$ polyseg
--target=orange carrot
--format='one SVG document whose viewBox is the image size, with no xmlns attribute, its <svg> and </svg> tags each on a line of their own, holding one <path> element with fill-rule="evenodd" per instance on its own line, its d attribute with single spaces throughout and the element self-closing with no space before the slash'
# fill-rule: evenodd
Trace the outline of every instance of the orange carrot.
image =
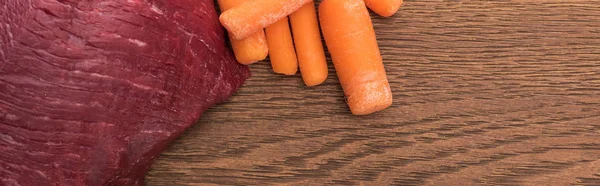
<svg viewBox="0 0 600 186">
<path fill-rule="evenodd" d="M 284 16 L 284 18 L 266 28 L 266 33 L 267 41 L 269 49 L 269 54 L 271 62 L 272 67 L 274 72 L 283 74 L 288 75 L 295 75 L 298 69 L 298 64 L 291 34 L 288 18 Z"/>
<path fill-rule="evenodd" d="M 248 65 L 261 60 L 265 59 L 268 53 L 268 47 L 264 31 L 261 30 L 246 38 L 242 39 L 235 39 L 232 37 L 230 37 L 232 47 L 236 58 L 239 63 L 243 64 Z M 226 11 L 244 2 L 245 1 L 239 0 L 218 0 L 219 6 L 222 12 Z"/>
<path fill-rule="evenodd" d="M 247 1 L 224 12 L 220 16 L 220 20 L 223 26 L 232 34 L 234 39 L 240 39 L 245 38 L 253 34 L 287 16 L 291 14 L 310 1 L 311 0 L 250 0 L 252 1 Z"/>
<path fill-rule="evenodd" d="M 339 79 L 345 94 L 351 112 L 356 115 L 366 115 L 389 107 L 392 103 L 392 93 L 388 82 L 371 20 L 367 9 L 364 4 L 363 0 L 325 0 L 320 4 L 319 11 L 320 23 L 326 43 L 330 53 Z"/>
<path fill-rule="evenodd" d="M 385 17 L 389 17 L 396 13 L 401 6 L 403 2 L 403 0 L 364 0 L 364 1 L 368 7 L 376 13 L 380 15 Z"/>
<path fill-rule="evenodd" d="M 293 32 L 293 36 L 298 57 L 299 65 L 303 80 L 307 86 L 315 86 L 324 82 L 328 75 L 328 69 L 320 33 L 318 20 L 314 2 L 311 1 L 289 16 L 290 18 Z"/>
</svg>

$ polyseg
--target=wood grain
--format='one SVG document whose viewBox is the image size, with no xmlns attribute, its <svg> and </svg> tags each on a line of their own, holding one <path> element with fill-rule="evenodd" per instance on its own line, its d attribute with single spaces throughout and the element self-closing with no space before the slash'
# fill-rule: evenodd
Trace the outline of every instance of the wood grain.
<svg viewBox="0 0 600 186">
<path fill-rule="evenodd" d="M 408 0 L 396 16 L 385 19 L 372 14 L 395 100 L 391 108 L 373 115 L 360 117 L 350 115 L 333 69 L 330 63 L 331 75 L 324 85 L 307 89 L 299 76 L 288 77 L 272 74 L 268 61 L 252 65 L 253 77 L 229 102 L 210 109 L 199 122 L 162 154 L 147 175 L 147 185 L 257 185 L 278 184 L 301 185 L 500 185 L 600 185 L 600 4 L 596 1 L 551 0 L 523 1 L 462 1 Z"/>
</svg>

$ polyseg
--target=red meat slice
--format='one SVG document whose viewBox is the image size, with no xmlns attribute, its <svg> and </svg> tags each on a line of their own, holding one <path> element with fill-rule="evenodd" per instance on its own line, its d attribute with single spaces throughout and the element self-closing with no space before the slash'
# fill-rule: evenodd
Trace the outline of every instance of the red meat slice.
<svg viewBox="0 0 600 186">
<path fill-rule="evenodd" d="M 238 64 L 225 44 L 223 32 L 212 0 L 0 0 L 0 185 L 143 185 L 143 178 L 152 161 L 172 141 L 199 118 L 202 112 L 212 105 L 225 100 L 232 95 L 249 75 L 248 69 Z"/>
</svg>

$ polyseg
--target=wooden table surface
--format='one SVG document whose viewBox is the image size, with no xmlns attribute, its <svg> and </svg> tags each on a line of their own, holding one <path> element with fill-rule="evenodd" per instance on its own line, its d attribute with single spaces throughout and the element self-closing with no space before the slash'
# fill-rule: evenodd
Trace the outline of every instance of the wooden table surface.
<svg viewBox="0 0 600 186">
<path fill-rule="evenodd" d="M 364 117 L 352 116 L 346 106 L 341 88 L 331 64 L 329 79 L 321 86 L 310 88 L 304 86 L 299 75 L 290 77 L 273 74 L 267 61 L 252 65 L 253 76 L 229 102 L 210 109 L 201 120 L 157 159 L 147 177 L 147 185 L 257 185 L 278 184 L 305 185 L 520 185 L 600 185 L 600 3 L 596 1 L 554 0 L 502 1 L 466 1 L 408 0 L 397 15 L 389 19 L 372 15 L 388 76 L 394 95 L 394 104 L 384 111 Z"/>
</svg>

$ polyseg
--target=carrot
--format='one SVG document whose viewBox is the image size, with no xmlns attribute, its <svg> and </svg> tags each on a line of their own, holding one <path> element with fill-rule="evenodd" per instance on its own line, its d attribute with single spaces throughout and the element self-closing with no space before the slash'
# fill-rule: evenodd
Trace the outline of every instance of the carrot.
<svg viewBox="0 0 600 186">
<path fill-rule="evenodd" d="M 284 18 L 266 28 L 266 34 L 269 51 L 270 58 L 272 67 L 274 72 L 283 74 L 288 75 L 295 75 L 298 69 L 298 64 L 291 34 L 288 18 L 284 16 Z"/>
<path fill-rule="evenodd" d="M 328 68 L 322 43 L 316 9 L 313 1 L 311 1 L 289 16 L 290 17 L 295 45 L 298 57 L 299 65 L 303 80 L 307 86 L 315 86 L 324 82 L 328 75 Z"/>
<path fill-rule="evenodd" d="M 356 115 L 366 115 L 389 107 L 392 103 L 392 93 L 388 82 L 371 20 L 367 9 L 364 4 L 363 0 L 325 0 L 320 4 L 319 11 L 320 22 L 326 44 L 330 53 L 339 79 L 345 94 L 351 112 Z"/>
<path fill-rule="evenodd" d="M 376 13 L 380 15 L 385 17 L 389 17 L 396 13 L 401 6 L 403 2 L 403 0 L 364 0 L 364 1 L 368 7 Z"/>
<path fill-rule="evenodd" d="M 246 38 L 242 39 L 235 39 L 230 35 L 230 39 L 233 50 L 236 58 L 239 63 L 243 64 L 248 65 L 261 60 L 265 59 L 268 53 L 268 47 L 264 31 L 261 30 Z M 245 1 L 239 0 L 218 0 L 219 6 L 222 12 L 226 11 L 240 4 Z"/>
<path fill-rule="evenodd" d="M 291 14 L 307 3 L 312 0 L 250 0 L 252 1 L 247 1 L 224 12 L 220 16 L 220 21 L 225 28 L 232 34 L 234 39 L 240 39 L 245 38 L 253 34 L 287 16 Z"/>
</svg>

